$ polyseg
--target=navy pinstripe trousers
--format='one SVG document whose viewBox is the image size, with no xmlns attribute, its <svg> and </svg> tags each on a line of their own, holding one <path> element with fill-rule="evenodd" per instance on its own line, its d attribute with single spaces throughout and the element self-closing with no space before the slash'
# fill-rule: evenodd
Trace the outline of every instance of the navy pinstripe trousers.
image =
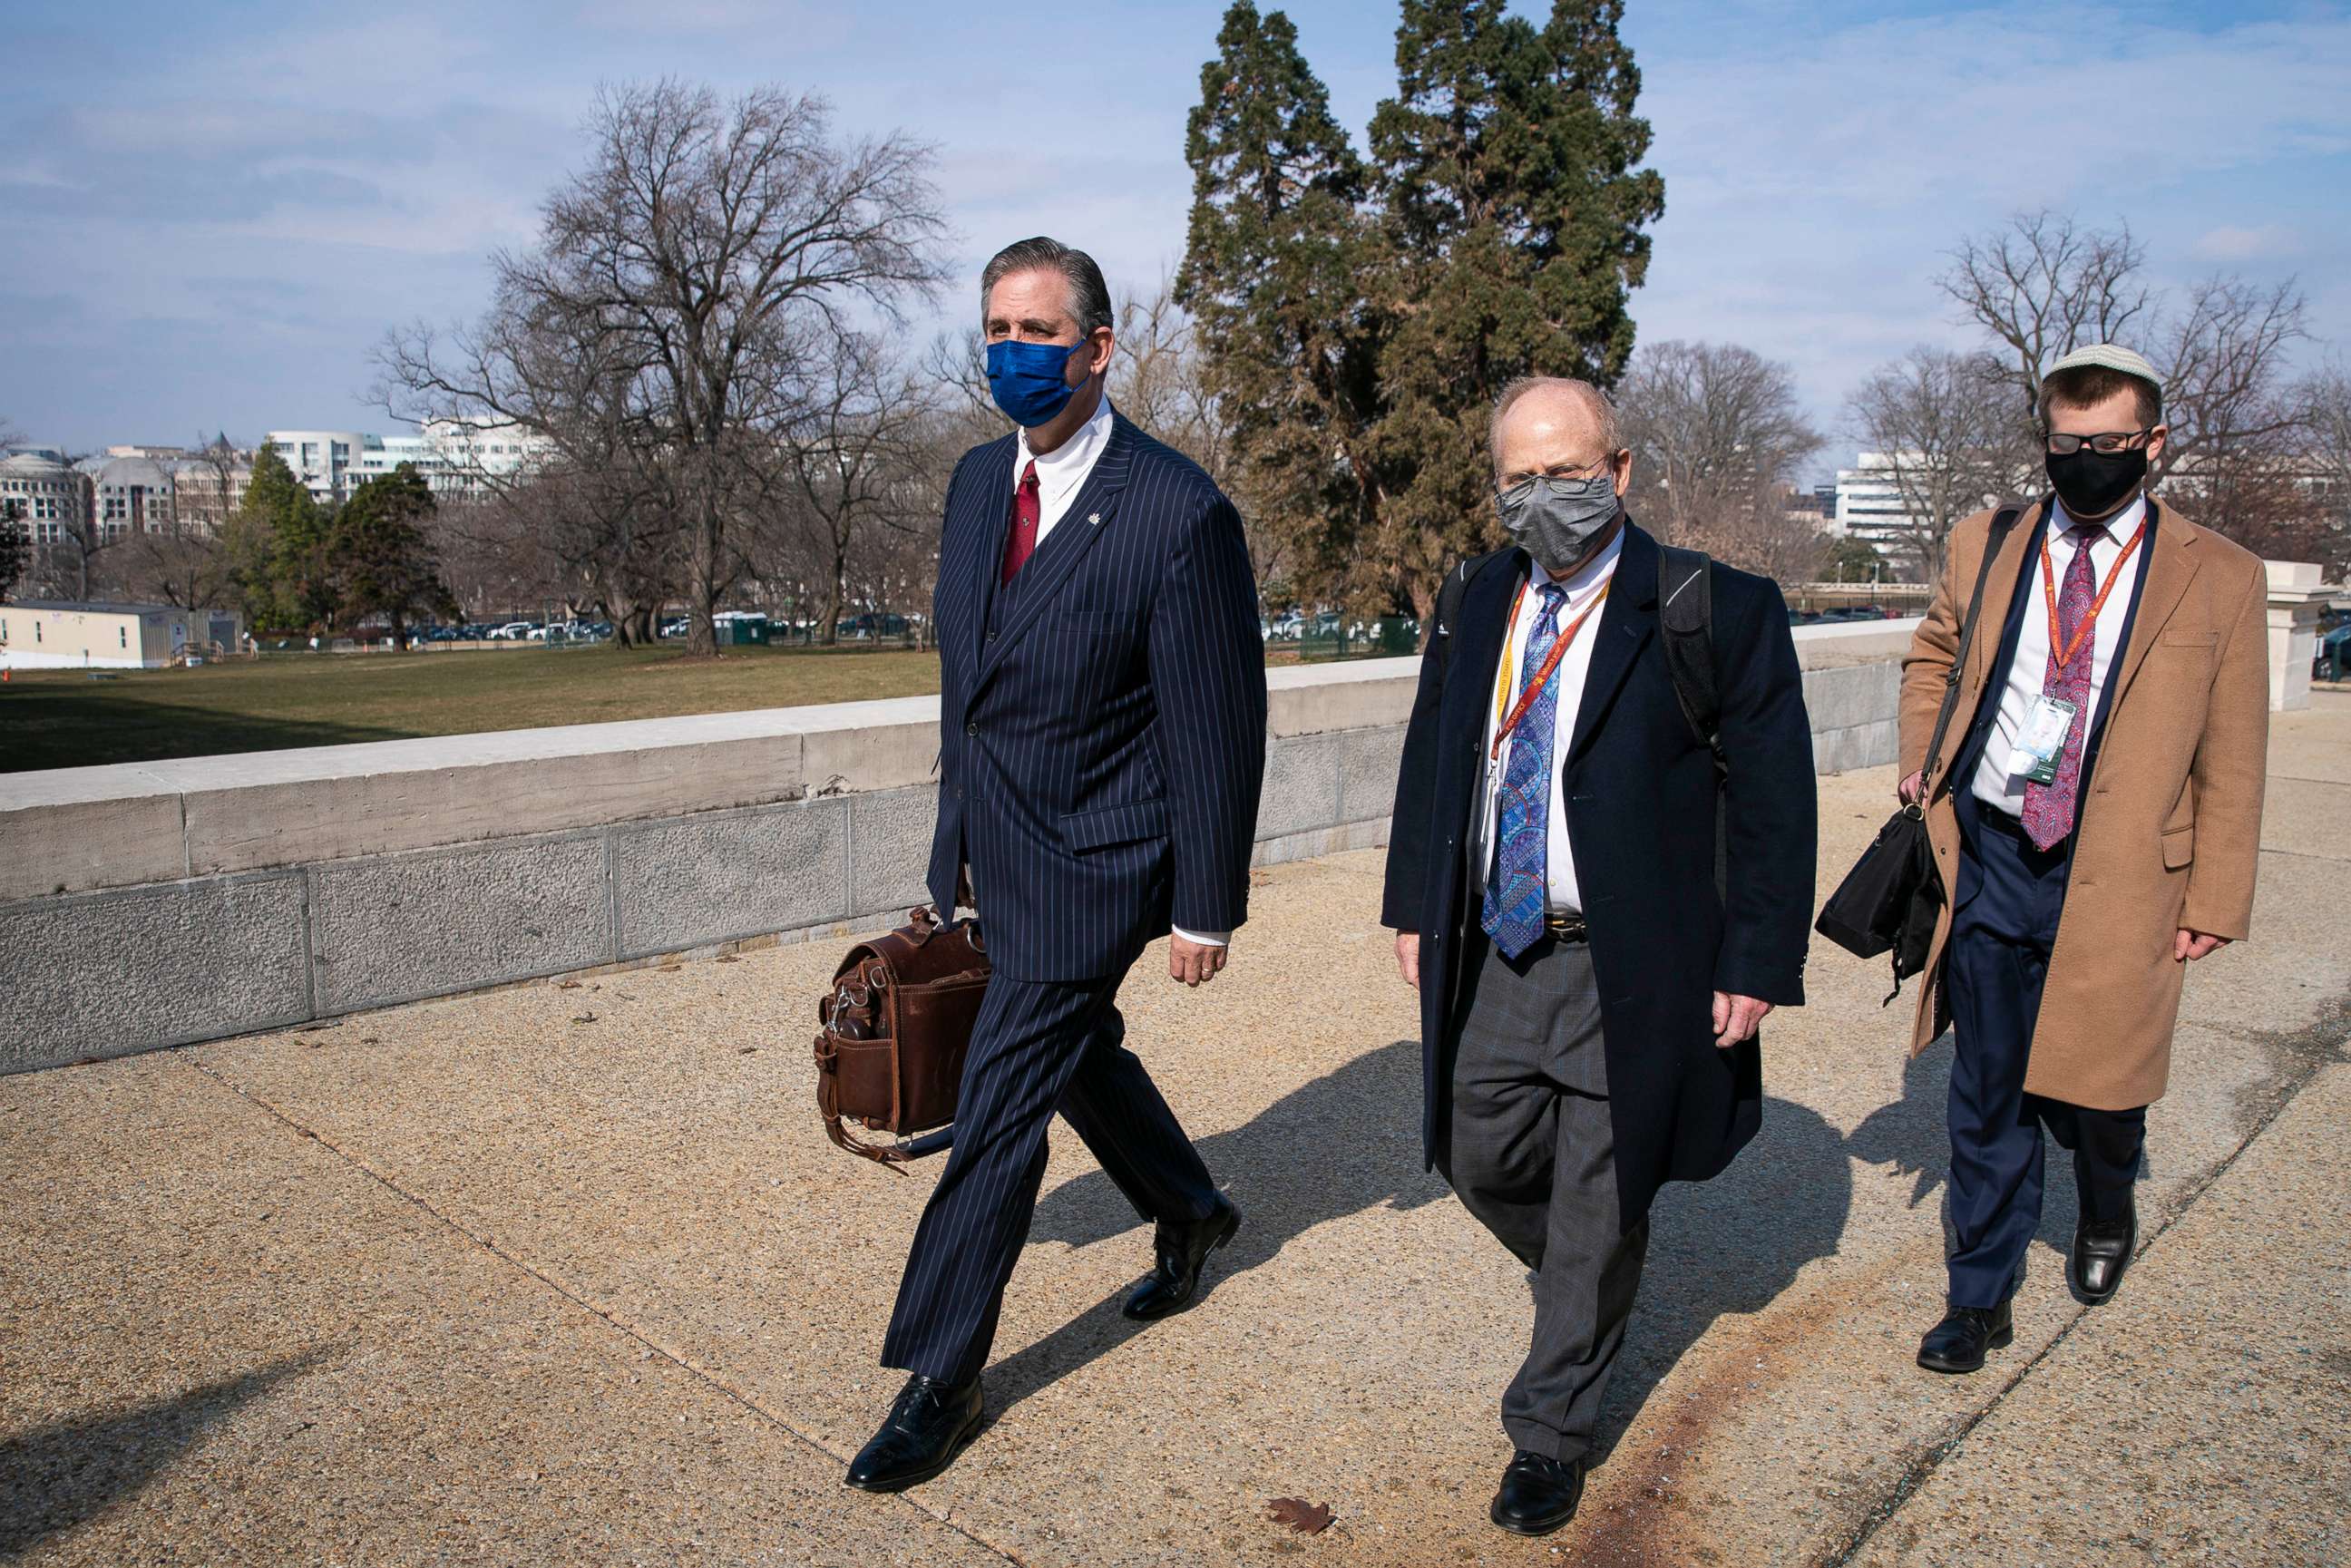
<svg viewBox="0 0 2351 1568">
<path fill-rule="evenodd" d="M 953 1146 L 917 1229 L 883 1351 L 882 1364 L 959 1384 L 979 1375 L 994 1338 L 1005 1288 L 1027 1237 L 1047 1159 L 1047 1124 L 1058 1110 L 1144 1219 L 1204 1219 L 1216 1205 L 1211 1176 L 1141 1062 L 1123 1044 L 1124 1021 L 1113 1004 L 1130 961 L 1108 977 L 1064 982 L 992 977 L 975 1027 L 959 1096 Z"/>
</svg>

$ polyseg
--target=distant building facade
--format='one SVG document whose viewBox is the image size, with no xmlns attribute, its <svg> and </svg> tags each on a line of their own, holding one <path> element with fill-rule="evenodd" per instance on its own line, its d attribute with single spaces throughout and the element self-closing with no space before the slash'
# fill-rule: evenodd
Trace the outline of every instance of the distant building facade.
<svg viewBox="0 0 2351 1568">
<path fill-rule="evenodd" d="M 477 499 L 489 495 L 501 480 L 527 472 L 552 450 L 544 438 L 511 425 L 470 421 L 427 422 L 415 435 L 391 435 L 348 430 L 272 430 L 265 440 L 322 505 L 340 505 L 367 480 L 390 475 L 403 463 L 413 465 L 438 498 Z"/>
<path fill-rule="evenodd" d="M 81 465 L 90 482 L 91 519 L 99 543 L 114 543 L 130 534 L 163 529 L 174 520 L 174 478 L 171 469 L 152 456 L 142 455 L 114 455 Z"/>
<path fill-rule="evenodd" d="M 0 459 L 0 526 L 13 526 L 37 549 L 60 544 L 92 514 L 90 477 L 67 462 L 62 453 L 53 449 L 26 446 L 7 448 Z"/>
<path fill-rule="evenodd" d="M 1855 467 L 1837 470 L 1834 494 L 1834 509 L 1828 530 L 1834 538 L 1860 539 L 1888 559 L 1897 554 L 1901 541 L 1911 534 L 1915 526 L 1896 479 L 1892 457 L 1883 453 L 1861 452 Z"/>
<path fill-rule="evenodd" d="M 171 465 L 175 520 L 193 531 L 218 534 L 241 505 L 251 477 L 250 456 L 225 448 L 181 459 Z"/>
</svg>

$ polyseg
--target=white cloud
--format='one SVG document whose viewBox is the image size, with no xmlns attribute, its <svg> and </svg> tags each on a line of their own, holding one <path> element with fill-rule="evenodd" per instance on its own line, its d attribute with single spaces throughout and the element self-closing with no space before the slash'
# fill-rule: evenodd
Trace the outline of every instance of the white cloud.
<svg viewBox="0 0 2351 1568">
<path fill-rule="evenodd" d="M 2206 231 L 2191 246 L 2192 255 L 2202 260 L 2225 263 L 2294 256 L 2303 248 L 2297 232 L 2289 225 L 2273 224 L 2252 226 L 2223 225 Z"/>
<path fill-rule="evenodd" d="M 2340 164 L 2351 142 L 2351 21 L 2338 14 L 2195 30 L 2154 26 L 2143 11 L 2110 5 L 2003 6 L 1827 28 L 1792 15 L 1777 49 L 1713 52 L 1687 34 L 1644 47 L 1642 111 L 1657 132 L 1651 162 L 1666 174 L 1667 200 L 1649 285 L 1634 298 L 1642 336 L 1730 339 L 1794 365 L 1818 419 L 1834 428 L 1845 393 L 1871 366 L 1918 342 L 1965 340 L 1933 281 L 1958 241 L 2019 211 L 2053 205 L 2096 225 L 2127 221 L 2148 245 L 2151 274 L 2175 277 L 2197 265 L 2267 263 L 2286 254 L 2294 228 L 2274 220 L 2286 161 Z M 2331 210 L 2312 221 L 2343 229 Z"/>
</svg>

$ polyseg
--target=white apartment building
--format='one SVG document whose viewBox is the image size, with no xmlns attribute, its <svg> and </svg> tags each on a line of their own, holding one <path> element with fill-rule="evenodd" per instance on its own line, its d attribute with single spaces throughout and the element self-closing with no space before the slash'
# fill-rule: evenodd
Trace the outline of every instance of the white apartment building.
<svg viewBox="0 0 2351 1568">
<path fill-rule="evenodd" d="M 1834 509 L 1827 530 L 1834 538 L 1856 538 L 1876 549 L 1882 557 L 1894 555 L 1898 541 L 1912 528 L 1912 520 L 1894 477 L 1891 460 L 1886 453 L 1861 452 L 1855 467 L 1837 470 Z"/>
<path fill-rule="evenodd" d="M 322 504 L 339 505 L 366 480 L 392 474 L 402 463 L 413 464 L 437 497 L 471 498 L 487 494 L 499 480 L 525 471 L 550 448 L 545 439 L 511 425 L 478 421 L 430 421 L 416 434 L 386 436 L 366 432 L 327 430 L 272 430 L 265 439 Z"/>
<path fill-rule="evenodd" d="M 47 448 L 11 447 L 0 458 L 0 523 L 12 525 L 37 547 L 63 543 L 68 528 L 89 515 L 90 502 L 89 477 L 66 462 L 62 453 Z"/>
</svg>

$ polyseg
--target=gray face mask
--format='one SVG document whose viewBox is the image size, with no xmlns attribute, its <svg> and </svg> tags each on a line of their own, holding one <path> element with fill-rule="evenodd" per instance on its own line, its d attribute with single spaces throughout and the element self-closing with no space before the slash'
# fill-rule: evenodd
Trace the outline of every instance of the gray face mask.
<svg viewBox="0 0 2351 1568">
<path fill-rule="evenodd" d="M 1496 501 L 1500 520 L 1514 540 L 1552 576 L 1563 576 L 1583 562 L 1594 543 L 1618 515 L 1619 505 L 1613 476 L 1605 473 L 1588 478 L 1534 476 L 1510 489 L 1496 491 Z"/>
</svg>

